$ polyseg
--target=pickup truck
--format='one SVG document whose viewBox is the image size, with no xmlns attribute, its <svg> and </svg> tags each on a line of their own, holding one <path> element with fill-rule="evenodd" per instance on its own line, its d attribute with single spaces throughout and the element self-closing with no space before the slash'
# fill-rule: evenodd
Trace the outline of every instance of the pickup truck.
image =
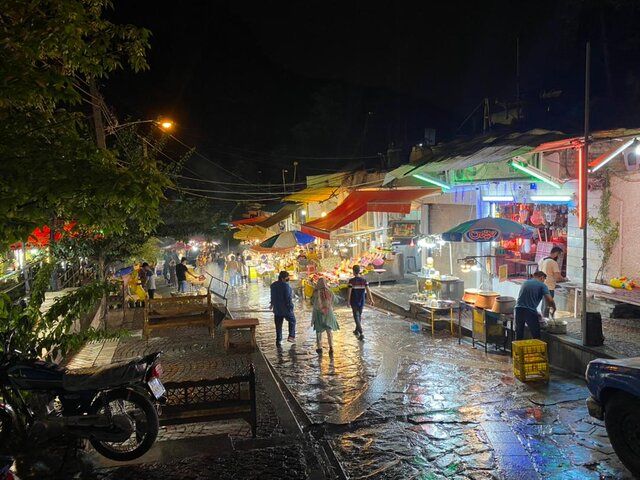
<svg viewBox="0 0 640 480">
<path fill-rule="evenodd" d="M 587 400 L 587 406 L 590 415 L 604 421 L 609 438 L 616 453 L 622 462 L 636 477 L 640 478 L 640 357 L 623 359 L 596 359 L 589 363 L 586 372 L 587 385 L 591 395 Z"/>
</svg>

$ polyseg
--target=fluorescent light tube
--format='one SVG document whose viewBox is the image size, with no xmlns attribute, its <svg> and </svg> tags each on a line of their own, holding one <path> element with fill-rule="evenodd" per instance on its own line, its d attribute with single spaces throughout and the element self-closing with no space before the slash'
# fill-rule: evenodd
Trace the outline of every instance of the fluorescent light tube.
<svg viewBox="0 0 640 480">
<path fill-rule="evenodd" d="M 437 179 L 420 174 L 413 174 L 412 176 L 420 180 L 439 186 L 444 189 L 451 189 L 451 186 Z"/>
<path fill-rule="evenodd" d="M 570 202 L 574 199 L 572 195 L 532 195 L 529 199 L 533 202 L 546 202 L 565 203 Z"/>
<path fill-rule="evenodd" d="M 527 164 L 523 164 L 515 160 L 508 162 L 512 167 L 529 175 L 552 186 L 556 188 L 561 188 L 561 185 L 550 176 L 541 170 L 537 168 Z"/>
<path fill-rule="evenodd" d="M 482 200 L 486 202 L 513 202 L 515 198 L 511 195 L 497 196 L 499 195 L 494 195 L 492 196 L 484 196 L 483 195 Z"/>
</svg>

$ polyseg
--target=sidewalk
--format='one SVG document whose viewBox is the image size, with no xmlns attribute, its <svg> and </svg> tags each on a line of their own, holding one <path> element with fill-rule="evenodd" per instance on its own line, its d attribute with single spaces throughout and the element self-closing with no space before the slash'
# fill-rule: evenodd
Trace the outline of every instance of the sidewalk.
<svg viewBox="0 0 640 480">
<path fill-rule="evenodd" d="M 49 478 L 59 478 L 60 472 L 66 472 L 69 479 L 81 469 L 90 471 L 81 478 L 96 479 L 154 479 L 175 478 L 232 479 L 273 478 L 284 479 L 329 478 L 330 467 L 326 467 L 319 455 L 316 445 L 302 431 L 261 352 L 239 347 L 226 352 L 223 344 L 224 334 L 217 329 L 214 338 L 210 337 L 206 328 L 185 328 L 170 330 L 163 336 L 153 336 L 147 341 L 141 337 L 142 309 L 129 309 L 123 323 L 121 311 L 109 316 L 109 328 L 119 328 L 125 325 L 131 328 L 131 335 L 117 340 L 88 344 L 68 362 L 68 368 L 98 366 L 162 350 L 161 362 L 165 371 L 163 382 L 211 379 L 246 374 L 251 363 L 256 370 L 257 412 L 258 422 L 256 439 L 252 438 L 250 425 L 242 420 L 225 420 L 161 427 L 157 440 L 151 450 L 139 459 L 124 465 L 107 460 L 90 449 L 76 458 L 63 452 L 59 455 L 49 455 L 48 461 L 59 462 L 48 466 L 48 470 L 59 472 Z M 236 344 L 249 345 L 249 332 L 237 332 L 231 339 Z M 45 472 L 40 472 L 34 477 L 24 475 L 20 478 L 47 478 Z"/>
</svg>

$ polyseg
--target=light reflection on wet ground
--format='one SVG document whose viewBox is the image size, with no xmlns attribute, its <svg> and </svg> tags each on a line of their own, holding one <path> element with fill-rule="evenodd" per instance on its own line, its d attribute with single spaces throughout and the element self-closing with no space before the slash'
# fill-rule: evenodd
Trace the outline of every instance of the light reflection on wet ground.
<svg viewBox="0 0 640 480">
<path fill-rule="evenodd" d="M 508 357 L 492 354 L 488 355 L 465 344 L 461 346 L 443 330 L 435 336 L 410 331 L 410 322 L 377 310 L 366 309 L 364 316 L 365 343 L 361 343 L 354 336 L 350 309 L 343 305 L 335 310 L 341 329 L 335 333 L 335 355 L 329 358 L 327 344 L 321 357 L 315 351 L 315 334 L 312 329 L 310 307 L 302 303 L 297 304 L 297 343 L 276 350 L 273 321 L 268 309 L 268 288 L 255 283 L 230 293 L 229 309 L 255 310 L 235 315 L 261 318 L 257 339 L 262 350 L 314 423 L 325 424 L 332 445 L 351 478 L 418 479 L 458 478 L 475 479 L 505 478 L 516 479 L 631 478 L 612 451 L 602 424 L 588 416 L 584 402 L 588 392 L 580 380 L 554 376 L 548 385 L 525 385 L 514 379 Z"/>
</svg>

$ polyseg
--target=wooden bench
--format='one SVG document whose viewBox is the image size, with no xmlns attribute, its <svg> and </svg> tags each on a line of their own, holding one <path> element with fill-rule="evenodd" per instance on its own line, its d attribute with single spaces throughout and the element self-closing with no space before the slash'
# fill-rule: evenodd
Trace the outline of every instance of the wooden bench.
<svg viewBox="0 0 640 480">
<path fill-rule="evenodd" d="M 252 437 L 256 438 L 257 420 L 255 371 L 254 365 L 250 365 L 248 373 L 245 375 L 209 380 L 170 382 L 164 384 L 167 391 L 166 396 L 166 403 L 161 407 L 160 425 L 173 425 L 239 418 L 243 419 L 251 425 Z"/>
<path fill-rule="evenodd" d="M 255 349 L 257 345 L 255 336 L 256 328 L 259 324 L 259 320 L 256 318 L 241 318 L 239 319 L 228 319 L 221 322 L 222 327 L 225 333 L 224 342 L 225 350 L 228 350 L 230 343 L 229 337 L 232 330 L 250 329 L 251 335 L 251 346 Z"/>
<path fill-rule="evenodd" d="M 204 295 L 187 295 L 167 298 L 149 299 L 145 302 L 144 315 L 143 334 L 144 338 L 148 338 L 153 331 L 170 328 L 199 326 L 203 326 L 209 328 L 209 334 L 213 337 L 214 327 L 213 305 L 211 299 L 211 293 Z"/>
</svg>

